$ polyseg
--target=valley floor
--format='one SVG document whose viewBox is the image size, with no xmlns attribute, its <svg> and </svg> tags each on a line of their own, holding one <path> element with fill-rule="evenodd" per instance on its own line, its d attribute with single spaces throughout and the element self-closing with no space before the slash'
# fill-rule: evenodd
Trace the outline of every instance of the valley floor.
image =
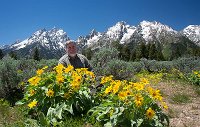
<svg viewBox="0 0 200 127">
<path fill-rule="evenodd" d="M 188 85 L 188 83 L 180 82 L 168 81 L 170 82 L 162 82 L 154 86 L 159 89 L 160 89 L 161 93 L 162 93 L 165 100 L 166 101 L 169 108 L 168 109 L 166 112 L 169 116 L 170 118 L 170 127 L 200 127 L 200 88 L 193 85 Z"/>
</svg>

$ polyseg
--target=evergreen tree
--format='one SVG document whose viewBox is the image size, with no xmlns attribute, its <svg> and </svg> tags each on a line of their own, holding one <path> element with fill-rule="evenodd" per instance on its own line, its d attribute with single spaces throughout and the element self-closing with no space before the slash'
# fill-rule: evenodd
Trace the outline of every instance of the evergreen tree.
<svg viewBox="0 0 200 127">
<path fill-rule="evenodd" d="M 154 43 L 150 45 L 149 54 L 149 59 L 154 60 L 152 59 L 157 59 L 157 52 L 156 45 Z"/>
<path fill-rule="evenodd" d="M 138 45 L 136 49 L 136 61 L 139 61 L 143 56 L 142 52 L 141 45 Z"/>
<path fill-rule="evenodd" d="M 1 60 L 4 56 L 3 52 L 0 48 L 0 58 Z"/>
<path fill-rule="evenodd" d="M 135 61 L 136 59 L 136 51 L 134 50 L 132 50 L 130 56 L 130 61 Z"/>
<path fill-rule="evenodd" d="M 157 53 L 157 60 L 162 61 L 164 61 L 165 60 L 163 54 L 161 50 L 158 50 Z"/>
<path fill-rule="evenodd" d="M 17 54 L 13 51 L 12 50 L 9 54 L 10 57 L 16 60 L 17 60 Z"/>
<path fill-rule="evenodd" d="M 33 59 L 39 61 L 40 61 L 39 52 L 38 48 L 36 47 L 34 50 L 33 55 Z"/>
<path fill-rule="evenodd" d="M 83 49 L 82 54 L 86 56 L 88 59 L 89 60 L 91 60 L 91 58 L 93 54 L 93 52 L 92 52 L 91 48 L 85 48 L 87 49 Z"/>
<path fill-rule="evenodd" d="M 121 55 L 122 56 L 120 56 L 122 60 L 129 61 L 130 59 L 130 50 L 128 46 L 126 45 L 125 44 L 122 48 L 121 53 L 120 51 Z"/>
</svg>

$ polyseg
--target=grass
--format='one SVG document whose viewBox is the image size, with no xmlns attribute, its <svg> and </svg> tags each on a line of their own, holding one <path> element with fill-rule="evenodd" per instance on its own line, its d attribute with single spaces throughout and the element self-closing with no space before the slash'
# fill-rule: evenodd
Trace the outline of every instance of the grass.
<svg viewBox="0 0 200 127">
<path fill-rule="evenodd" d="M 172 101 L 177 104 L 189 103 L 190 101 L 190 96 L 186 94 L 182 93 L 176 93 L 178 94 L 174 94 L 171 98 Z"/>
<path fill-rule="evenodd" d="M 17 106 L 13 107 L 10 107 L 7 101 L 5 101 L 1 99 L 0 102 L 0 126 L 3 127 L 22 127 L 24 126 L 23 122 L 24 124 L 24 114 L 22 110 L 22 107 Z"/>
<path fill-rule="evenodd" d="M 197 95 L 200 96 L 200 86 L 194 86 L 194 89 Z"/>
<path fill-rule="evenodd" d="M 8 102 L 3 100 L 4 99 L 0 99 L 0 127 L 25 127 L 27 125 L 31 127 L 39 127 L 38 122 L 36 120 L 30 119 L 25 117 L 26 114 L 24 108 L 25 107 L 19 106 L 10 107 L 9 103 Z M 90 123 L 86 123 L 84 117 L 68 117 L 64 122 L 63 120 L 62 126 L 65 127 L 100 127 L 102 126 L 98 123 L 91 125 Z"/>
</svg>

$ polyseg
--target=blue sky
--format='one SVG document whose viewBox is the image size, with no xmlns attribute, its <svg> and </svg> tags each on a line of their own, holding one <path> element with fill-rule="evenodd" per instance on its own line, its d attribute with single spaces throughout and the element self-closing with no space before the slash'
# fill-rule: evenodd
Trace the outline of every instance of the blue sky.
<svg viewBox="0 0 200 127">
<path fill-rule="evenodd" d="M 84 36 L 88 34 L 93 28 L 100 32 L 103 32 L 120 21 L 124 21 L 128 24 L 136 26 L 143 20 L 152 21 L 157 21 L 162 23 L 168 25 L 174 29 L 179 31 L 189 25 L 200 25 L 200 0 L 0 0 L 0 45 L 8 44 L 12 44 L 17 40 L 23 40 L 31 36 L 35 32 L 40 29 L 46 28 L 48 30 L 54 27 L 63 29 L 67 34 L 70 38 L 76 40 L 78 36 Z"/>
</svg>

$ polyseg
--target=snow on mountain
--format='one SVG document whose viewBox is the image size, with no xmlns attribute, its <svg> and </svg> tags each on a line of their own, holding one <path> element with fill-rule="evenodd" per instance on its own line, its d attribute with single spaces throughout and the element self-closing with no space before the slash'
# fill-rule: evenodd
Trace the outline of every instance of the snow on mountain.
<svg viewBox="0 0 200 127">
<path fill-rule="evenodd" d="M 95 42 L 99 41 L 99 40 L 102 36 L 102 34 L 101 33 L 96 31 L 94 28 L 87 37 L 86 35 L 87 43 L 87 45 L 90 45 Z"/>
<path fill-rule="evenodd" d="M 183 30 L 182 32 L 183 34 L 184 35 L 190 39 L 192 41 L 196 43 L 196 44 L 200 46 L 200 25 L 190 25 L 184 29 Z"/>
<path fill-rule="evenodd" d="M 200 46 L 200 25 L 191 25 L 187 27 L 182 31 L 181 32 L 177 32 L 177 31 L 168 26 L 155 21 L 154 22 L 144 21 L 140 22 L 138 26 L 132 26 L 123 21 L 119 22 L 107 29 L 107 31 L 103 32 L 97 32 L 94 28 L 88 35 L 84 36 L 80 36 L 77 40 L 77 43 L 80 49 L 80 52 L 83 48 L 87 47 L 91 47 L 93 50 L 99 48 L 106 46 L 108 46 L 114 41 L 119 41 L 120 44 L 127 44 L 129 43 L 134 45 L 140 42 L 146 42 L 146 43 L 150 42 L 171 43 L 182 42 L 183 38 L 182 40 L 183 35 L 187 37 L 191 40 L 196 43 Z M 37 46 L 40 50 L 42 50 L 44 54 L 48 54 L 48 56 L 57 57 L 59 57 L 64 51 L 64 44 L 69 38 L 66 33 L 61 29 L 54 28 L 49 30 L 43 29 L 36 31 L 33 35 L 26 39 L 22 41 L 18 41 L 13 44 L 10 46 L 4 46 L 0 47 L 4 50 L 7 50 L 7 52 L 14 50 L 24 52 L 31 52 L 33 48 Z M 20 53 L 23 54 L 28 54 L 26 53 Z"/>
<path fill-rule="evenodd" d="M 164 25 L 160 23 L 155 21 L 153 22 L 146 21 L 142 21 L 138 26 L 137 28 L 138 33 L 140 33 L 145 40 L 148 41 L 152 41 L 155 37 L 158 38 L 162 35 L 164 36 L 168 34 L 169 35 L 176 35 L 178 32 L 174 30 L 170 27 L 166 25 Z"/>
<path fill-rule="evenodd" d="M 55 49 L 55 50 L 60 48 L 64 48 L 64 42 L 69 39 L 66 34 L 66 32 L 65 32 L 61 29 L 54 28 L 48 31 L 46 29 L 42 29 L 35 32 L 32 36 L 28 38 L 23 41 L 16 43 L 10 46 L 12 47 L 9 47 L 15 50 L 18 50 L 32 44 L 37 43 L 42 46 L 50 49 Z"/>
</svg>

